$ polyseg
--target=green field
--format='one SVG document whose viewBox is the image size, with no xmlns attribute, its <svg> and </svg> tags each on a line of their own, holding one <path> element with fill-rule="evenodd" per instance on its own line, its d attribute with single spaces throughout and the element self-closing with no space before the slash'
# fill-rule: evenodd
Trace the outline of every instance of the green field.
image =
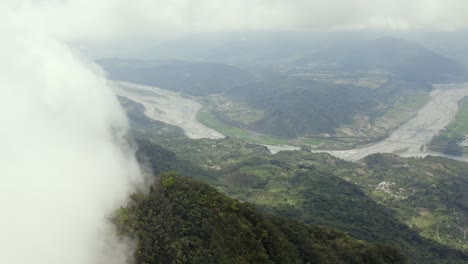
<svg viewBox="0 0 468 264">
<path fill-rule="evenodd" d="M 466 103 L 468 100 L 464 99 L 462 103 L 461 107 L 455 118 L 455 119 L 441 134 L 446 136 L 449 138 L 456 138 L 463 135 L 468 134 L 468 104 Z"/>
<path fill-rule="evenodd" d="M 224 123 L 216 118 L 211 112 L 209 108 L 205 107 L 200 110 L 197 115 L 198 121 L 207 126 L 227 136 L 237 138 L 241 138 L 249 142 L 253 143 L 271 145 L 287 145 L 288 143 L 287 139 L 275 137 L 259 134 L 254 132 L 248 131 L 239 127 L 236 127 L 224 124 Z"/>
<path fill-rule="evenodd" d="M 412 118 L 417 112 L 420 109 L 425 105 L 428 100 L 429 96 L 427 92 L 416 92 L 410 96 L 398 98 L 394 104 L 394 105 L 387 108 L 382 115 L 376 117 L 374 122 L 376 127 L 384 131 L 393 130 L 399 126 L 403 123 Z"/>
<path fill-rule="evenodd" d="M 468 100 L 466 97 L 461 103 L 460 109 L 455 118 L 445 129 L 441 131 L 439 135 L 434 138 L 431 143 L 430 149 L 435 151 L 442 152 L 448 154 L 460 155 L 468 152 L 468 147 L 463 147 L 459 145 L 464 139 L 465 135 L 468 134 Z"/>
</svg>

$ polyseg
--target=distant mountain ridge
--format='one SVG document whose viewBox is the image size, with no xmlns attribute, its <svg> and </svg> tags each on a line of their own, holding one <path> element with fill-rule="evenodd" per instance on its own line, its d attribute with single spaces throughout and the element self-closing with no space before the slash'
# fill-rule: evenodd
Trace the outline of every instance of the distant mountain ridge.
<svg viewBox="0 0 468 264">
<path fill-rule="evenodd" d="M 193 60 L 198 60 L 221 63 L 246 67 L 258 66 L 265 67 L 283 65 L 292 67 L 309 63 L 329 64 L 336 64 L 347 63 L 341 60 L 346 57 L 367 57 L 379 49 L 388 50 L 391 56 L 384 56 L 378 61 L 393 61 L 407 57 L 407 62 L 401 61 L 397 63 L 398 67 L 391 70 L 405 69 L 404 64 L 421 67 L 422 72 L 430 72 L 438 78 L 431 78 L 429 73 L 424 77 L 422 81 L 440 81 L 467 79 L 462 63 L 467 61 L 467 54 L 464 50 L 466 32 L 456 32 L 427 35 L 415 33 L 395 34 L 395 32 L 381 32 L 365 31 L 306 32 L 260 32 L 221 34 L 204 34 L 194 35 L 186 38 L 176 39 L 156 45 L 146 56 L 150 58 Z M 408 56 L 412 51 L 422 51 L 417 57 Z M 359 71 L 368 67 L 362 68 L 362 61 L 356 61 Z M 455 72 L 461 69 L 463 71 L 462 76 Z M 376 62 L 366 61 L 375 66 Z"/>
<path fill-rule="evenodd" d="M 149 61 L 141 60 L 128 60 L 115 58 L 113 59 L 104 59 L 96 61 L 109 75 L 110 79 L 160 87 L 165 89 L 197 96 L 203 96 L 211 94 L 222 93 L 255 80 L 255 77 L 247 71 L 231 66 L 223 64 L 202 62 L 191 62 L 175 60 L 153 60 Z"/>
<path fill-rule="evenodd" d="M 380 110 L 391 105 L 393 99 L 402 97 L 411 92 L 430 89 L 432 83 L 456 82 L 463 81 L 468 75 L 464 66 L 457 62 L 442 56 L 420 45 L 389 36 L 377 39 L 344 43 L 337 41 L 330 41 L 330 46 L 319 44 L 312 54 L 296 61 L 296 66 L 284 66 L 289 70 L 305 66 L 301 76 L 291 75 L 286 71 L 258 68 L 248 70 L 224 64 L 198 61 L 164 60 L 145 60 L 105 59 L 96 61 L 108 72 L 110 79 L 160 87 L 164 89 L 202 97 L 218 94 L 229 97 L 225 100 L 236 100 L 263 114 L 260 119 L 247 123 L 230 118 L 227 113 L 213 107 L 213 114 L 221 123 L 254 132 L 289 139 L 334 135 L 339 128 L 351 124 L 357 115 L 366 116 L 371 121 L 380 114 Z M 356 79 L 364 78 L 373 74 L 383 82 L 372 89 L 352 83 L 338 83 L 347 79 L 346 75 L 354 75 Z M 254 46 L 258 49 L 259 42 L 247 38 L 243 40 L 230 40 L 240 45 L 232 45 L 232 51 L 249 53 L 253 50 L 240 48 Z M 310 77 L 310 73 L 320 75 L 322 70 L 325 74 L 335 74 L 334 81 L 324 81 Z M 206 50 L 207 54 L 217 51 Z M 287 46 L 288 40 L 281 44 Z M 303 42 L 312 40 L 304 38 Z M 311 64 L 315 66 L 307 68 Z"/>
<path fill-rule="evenodd" d="M 387 37 L 378 39 L 370 42 L 353 52 L 342 60 L 341 63 L 345 69 L 352 70 L 382 70 L 393 74 L 404 80 L 429 83 L 458 82 L 465 80 L 467 73 L 463 65 L 427 49 L 420 45 L 416 44 L 400 39 Z"/>
<path fill-rule="evenodd" d="M 326 62 L 331 63 L 335 63 L 338 70 L 345 71 L 370 72 L 382 72 L 391 74 L 398 78 L 408 81 L 424 83 L 434 83 L 459 82 L 467 80 L 468 75 L 466 69 L 461 63 L 445 57 L 420 45 L 402 39 L 391 37 L 384 37 L 364 42 L 357 46 L 343 50 L 341 46 L 334 47 L 324 49 L 310 56 L 300 60 L 301 63 L 312 63 L 316 62 L 321 63 Z M 335 55 L 340 53 L 340 57 Z"/>
</svg>

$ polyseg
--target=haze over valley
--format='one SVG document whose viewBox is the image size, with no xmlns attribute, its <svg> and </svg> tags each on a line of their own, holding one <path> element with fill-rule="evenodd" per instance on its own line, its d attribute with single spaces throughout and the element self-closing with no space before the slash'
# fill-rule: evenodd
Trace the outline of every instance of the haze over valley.
<svg viewBox="0 0 468 264">
<path fill-rule="evenodd" d="M 444 154 L 431 151 L 427 148 L 434 137 L 453 120 L 458 110 L 460 101 L 468 94 L 468 88 L 463 84 L 448 84 L 446 85 L 437 85 L 430 95 L 429 100 L 417 113 L 414 117 L 403 124 L 391 133 L 389 137 L 379 142 L 366 147 L 340 151 L 312 150 L 317 153 L 325 152 L 346 160 L 356 161 L 374 153 L 392 153 L 408 157 L 419 157 L 429 155 L 444 155 Z M 161 121 L 182 128 L 189 138 L 208 138 L 215 139 L 223 137 L 222 134 L 199 123 L 196 118 L 201 107 L 197 102 L 177 94 L 168 92 L 155 87 L 150 87 L 125 83 L 118 83 L 117 94 L 142 104 L 145 108 L 145 115 L 152 119 Z M 283 150 L 296 150 L 300 147 L 281 145 L 265 145 L 274 153 Z M 142 91 L 160 92 L 159 93 L 142 95 Z M 464 159 L 458 156 L 448 156 L 457 159 Z M 169 97 L 173 101 L 167 102 L 163 101 Z M 172 108 L 175 106 L 184 106 L 177 109 Z M 163 111 L 157 109 L 165 109 Z"/>
<path fill-rule="evenodd" d="M 200 124 L 191 128 L 180 124 L 181 118 L 173 115 L 170 121 L 162 112 L 150 118 L 169 123 L 183 128 L 189 137 L 198 133 L 207 138 L 217 138 L 221 135 L 242 138 L 250 142 L 266 145 L 274 151 L 307 147 L 315 152 L 324 151 L 345 159 L 355 161 L 373 153 L 394 153 L 407 156 L 444 155 L 459 155 L 448 150 L 438 154 L 430 149 L 431 140 L 455 119 L 460 101 L 466 96 L 462 84 L 458 90 L 451 85 L 431 85 L 438 83 L 463 81 L 467 73 L 462 63 L 449 59 L 422 46 L 402 39 L 377 37 L 377 40 L 368 40 L 368 34 L 361 40 L 362 44 L 347 48 L 332 45 L 285 64 L 282 59 L 269 58 L 270 68 L 264 66 L 244 68 L 217 63 L 157 60 L 148 61 L 111 59 L 97 61 L 110 73 L 110 78 L 154 86 L 191 96 L 200 103 L 185 101 L 187 105 L 197 105 L 180 110 L 186 118 Z M 218 132 L 200 132 L 209 131 L 208 127 Z M 354 36 L 353 42 L 358 43 Z"/>
<path fill-rule="evenodd" d="M 108 264 L 210 263 L 439 264 L 464 264 L 468 262 L 468 35 L 467 2 L 460 0 L 361 1 L 315 0 L 196 0 L 153 1 L 77 0 L 62 1 L 8 0 L 1 2 L 0 87 L 2 93 L 0 143 L 0 263 L 23 264 Z"/>
</svg>

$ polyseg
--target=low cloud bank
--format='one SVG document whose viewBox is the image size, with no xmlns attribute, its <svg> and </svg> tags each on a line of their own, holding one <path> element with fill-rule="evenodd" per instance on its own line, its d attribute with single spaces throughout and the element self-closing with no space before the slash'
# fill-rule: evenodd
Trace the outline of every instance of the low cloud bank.
<svg viewBox="0 0 468 264">
<path fill-rule="evenodd" d="M 0 24 L 1 39 L 0 44 L 0 183 L 0 263 L 29 264 L 53 264 L 128 263 L 131 250 L 129 244 L 117 237 L 108 218 L 143 181 L 138 164 L 126 140 L 127 121 L 124 113 L 100 69 L 61 43 L 23 23 L 21 19 L 3 9 L 0 13 L 5 20 Z"/>
</svg>

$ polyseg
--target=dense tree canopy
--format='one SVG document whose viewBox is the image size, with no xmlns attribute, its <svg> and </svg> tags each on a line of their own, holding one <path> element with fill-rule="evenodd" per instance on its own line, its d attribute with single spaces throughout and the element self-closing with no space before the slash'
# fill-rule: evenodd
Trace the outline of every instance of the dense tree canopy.
<svg viewBox="0 0 468 264">
<path fill-rule="evenodd" d="M 174 173 L 163 173 L 156 181 L 149 194 L 133 194 L 131 204 L 117 212 L 115 220 L 122 233 L 137 238 L 138 244 L 136 255 L 136 263 L 290 263 L 408 263 L 396 247 L 381 244 L 367 243 L 353 239 L 346 234 L 321 226 L 313 226 L 286 220 L 259 212 L 252 206 L 220 194 L 214 188 L 186 177 L 181 177 Z"/>
</svg>

